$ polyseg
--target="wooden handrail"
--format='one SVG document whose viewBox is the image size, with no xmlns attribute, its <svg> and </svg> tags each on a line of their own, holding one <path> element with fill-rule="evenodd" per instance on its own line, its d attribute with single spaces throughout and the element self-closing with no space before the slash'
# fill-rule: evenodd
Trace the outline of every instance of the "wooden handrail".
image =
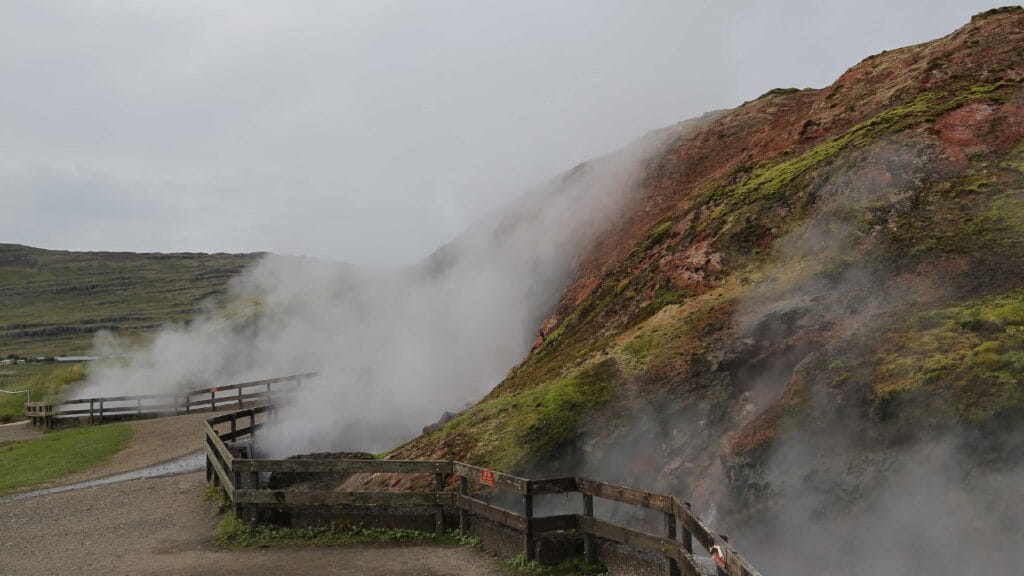
<svg viewBox="0 0 1024 576">
<path fill-rule="evenodd" d="M 206 388 L 179 393 L 130 395 L 73 399 L 54 402 L 25 402 L 25 416 L 35 423 L 53 424 L 55 420 L 77 417 L 89 416 L 90 421 L 101 421 L 113 417 L 180 414 L 206 409 L 211 410 L 236 404 L 241 408 L 245 402 L 249 402 L 294 389 L 273 391 L 271 385 L 292 382 L 301 385 L 302 380 L 317 376 L 316 371 L 287 376 Z M 255 392 L 245 393 L 245 388 L 266 388 Z M 160 404 L 145 403 L 154 400 L 171 400 Z M 135 401 L 134 405 L 109 405 Z M 88 404 L 90 408 L 66 408 Z M 224 395 L 225 391 L 236 391 L 236 394 Z M 200 399 L 193 396 L 205 396 Z"/>
</svg>

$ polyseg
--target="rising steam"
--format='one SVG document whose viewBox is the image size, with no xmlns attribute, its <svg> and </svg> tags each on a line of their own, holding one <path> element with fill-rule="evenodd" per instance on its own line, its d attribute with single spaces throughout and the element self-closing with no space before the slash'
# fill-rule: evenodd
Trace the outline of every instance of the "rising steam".
<svg viewBox="0 0 1024 576">
<path fill-rule="evenodd" d="M 281 413 L 279 433 L 269 435 L 260 448 L 274 456 L 321 450 L 382 450 L 412 436 L 447 410 L 459 410 L 491 389 L 529 349 L 542 318 L 548 314 L 573 274 L 580 253 L 628 203 L 639 163 L 659 145 L 660 137 L 648 137 L 613 155 L 586 164 L 513 202 L 503 211 L 484 220 L 413 268 L 393 270 L 359 268 L 318 260 L 270 255 L 231 283 L 229 308 L 209 311 L 190 324 L 165 328 L 148 348 L 132 351 L 128 364 L 97 366 L 80 393 L 88 396 L 176 391 L 308 371 L 321 372 L 317 382 Z M 118 341 L 108 335 L 96 341 L 101 355 L 121 351 Z"/>
</svg>

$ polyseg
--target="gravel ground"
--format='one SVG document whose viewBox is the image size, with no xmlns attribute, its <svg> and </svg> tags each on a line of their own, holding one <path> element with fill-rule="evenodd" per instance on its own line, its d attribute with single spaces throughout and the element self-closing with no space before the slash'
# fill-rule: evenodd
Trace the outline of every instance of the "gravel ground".
<svg viewBox="0 0 1024 576">
<path fill-rule="evenodd" d="M 13 423 L 0 425 L 0 441 L 17 441 L 33 439 L 41 436 L 41 432 L 32 426 L 29 421 L 22 421 Z"/>
<path fill-rule="evenodd" d="M 133 481 L 0 504 L 0 576 L 70 575 L 217 575 L 236 573 L 257 576 L 298 574 L 349 575 L 485 576 L 501 574 L 493 560 L 465 548 L 418 545 L 398 546 L 359 545 L 323 548 L 278 548 L 258 550 L 221 550 L 210 538 L 217 520 L 212 505 L 202 500 L 205 485 L 202 472 L 184 475 Z"/>
</svg>

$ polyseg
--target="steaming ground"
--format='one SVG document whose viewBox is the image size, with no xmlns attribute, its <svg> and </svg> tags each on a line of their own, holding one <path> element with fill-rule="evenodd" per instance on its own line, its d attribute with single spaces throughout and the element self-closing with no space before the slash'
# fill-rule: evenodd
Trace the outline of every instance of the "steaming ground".
<svg viewBox="0 0 1024 576">
<path fill-rule="evenodd" d="M 538 326 L 554 305 L 573 274 L 580 254 L 629 204 L 639 164 L 661 145 L 663 134 L 646 138 L 612 156 L 585 164 L 484 220 L 417 266 L 396 270 L 358 268 L 319 260 L 269 256 L 230 285 L 232 304 L 227 310 L 211 310 L 189 325 L 166 328 L 145 350 L 135 350 L 128 365 L 97 366 L 79 393 L 86 396 L 167 392 L 309 371 L 321 372 L 317 383 L 286 409 L 261 447 L 270 457 L 325 450 L 384 450 L 414 435 L 445 412 L 459 410 L 491 389 L 528 352 Z M 97 354 L 125 353 L 116 340 L 108 336 L 97 339 Z"/>
</svg>

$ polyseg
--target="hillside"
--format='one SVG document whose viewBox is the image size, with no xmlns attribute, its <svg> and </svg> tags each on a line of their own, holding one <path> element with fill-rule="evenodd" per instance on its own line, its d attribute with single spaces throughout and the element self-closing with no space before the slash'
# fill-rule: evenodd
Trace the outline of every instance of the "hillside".
<svg viewBox="0 0 1024 576">
<path fill-rule="evenodd" d="M 692 121 L 643 167 L 638 203 L 590 248 L 556 309 L 542 325 L 532 352 L 484 400 L 442 426 L 392 451 L 394 458 L 453 458 L 512 471 L 585 474 L 684 495 L 727 531 L 744 534 L 742 548 L 767 573 L 1011 573 L 1020 532 L 1024 404 L 1024 8 L 987 11 L 945 38 L 870 56 L 823 89 L 777 89 L 741 106 Z"/>
<path fill-rule="evenodd" d="M 11 354 L 25 357 L 81 354 L 90 351 L 94 334 L 100 330 L 111 330 L 128 337 L 142 336 L 152 333 L 164 323 L 188 321 L 206 303 L 217 303 L 226 292 L 227 281 L 260 258 L 261 254 L 142 254 L 122 252 L 72 252 L 47 250 L 11 244 L 0 244 L 0 357 Z"/>
</svg>

